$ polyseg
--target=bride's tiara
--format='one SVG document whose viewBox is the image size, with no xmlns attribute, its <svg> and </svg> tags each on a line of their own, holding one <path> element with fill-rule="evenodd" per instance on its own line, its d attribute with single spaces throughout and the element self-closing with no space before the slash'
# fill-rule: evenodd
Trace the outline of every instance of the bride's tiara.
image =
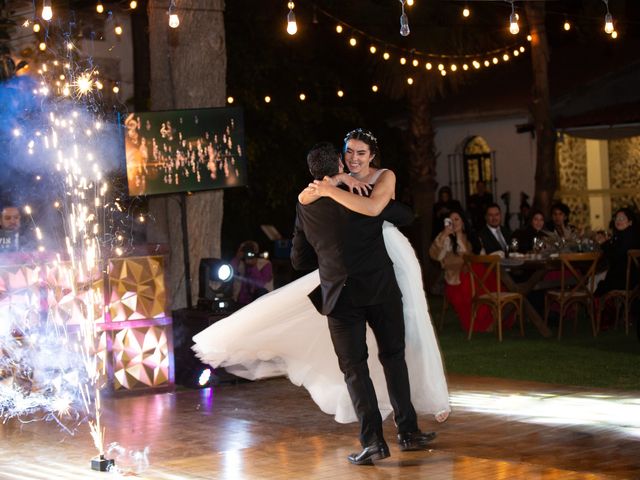
<svg viewBox="0 0 640 480">
<path fill-rule="evenodd" d="M 371 142 L 377 145 L 377 140 L 375 136 L 369 131 L 361 128 L 357 128 L 347 133 L 344 139 L 344 143 L 346 144 L 348 140 L 355 137 L 360 138 L 365 137 Z"/>
</svg>

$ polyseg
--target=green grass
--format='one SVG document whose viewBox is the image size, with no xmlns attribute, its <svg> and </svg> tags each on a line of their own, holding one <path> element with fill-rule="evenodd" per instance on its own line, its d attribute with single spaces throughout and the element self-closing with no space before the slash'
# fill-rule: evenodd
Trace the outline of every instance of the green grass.
<svg viewBox="0 0 640 480">
<path fill-rule="evenodd" d="M 636 336 L 635 325 L 629 336 L 625 336 L 623 327 L 601 333 L 594 339 L 589 325 L 585 318 L 579 318 L 577 333 L 573 333 L 573 320 L 565 320 L 562 339 L 542 337 L 536 329 L 525 321 L 525 337 L 520 337 L 517 327 L 503 333 L 503 343 L 498 342 L 496 333 L 475 333 L 469 342 L 454 312 L 449 309 L 446 316 L 443 331 L 437 332 L 446 367 L 448 373 L 505 378 L 567 385 L 632 390 L 640 390 L 640 343 Z M 441 308 L 442 297 L 429 297 L 429 303 L 434 325 L 438 325 Z"/>
</svg>

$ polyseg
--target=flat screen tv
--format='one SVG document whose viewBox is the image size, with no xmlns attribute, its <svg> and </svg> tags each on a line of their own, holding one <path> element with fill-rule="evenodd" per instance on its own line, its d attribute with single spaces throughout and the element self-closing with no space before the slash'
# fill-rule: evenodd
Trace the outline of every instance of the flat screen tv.
<svg viewBox="0 0 640 480">
<path fill-rule="evenodd" d="M 124 123 L 127 181 L 130 196 L 180 193 L 242 186 L 247 184 L 247 177 L 245 153 L 243 111 L 237 107 L 130 113 Z"/>
</svg>

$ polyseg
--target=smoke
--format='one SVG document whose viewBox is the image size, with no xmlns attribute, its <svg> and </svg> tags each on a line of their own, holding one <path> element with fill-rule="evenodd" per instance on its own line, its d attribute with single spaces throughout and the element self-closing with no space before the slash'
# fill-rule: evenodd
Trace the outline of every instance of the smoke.
<svg viewBox="0 0 640 480">
<path fill-rule="evenodd" d="M 7 244 L 16 252 L 0 255 L 0 413 L 2 420 L 17 418 L 23 421 L 44 420 L 57 422 L 65 431 L 72 433 L 84 422 L 89 422 L 97 450 L 102 453 L 104 431 L 100 424 L 99 390 L 106 381 L 104 358 L 99 357 L 101 333 L 96 326 L 104 310 L 102 253 L 111 248 L 110 195 L 118 196 L 118 192 L 111 192 L 109 177 L 122 164 L 123 149 L 117 128 L 90 111 L 82 101 L 57 100 L 50 97 L 46 86 L 21 78 L 0 84 L 0 160 L 3 166 L 0 181 L 4 204 L 19 206 L 23 213 L 19 242 Z"/>
</svg>

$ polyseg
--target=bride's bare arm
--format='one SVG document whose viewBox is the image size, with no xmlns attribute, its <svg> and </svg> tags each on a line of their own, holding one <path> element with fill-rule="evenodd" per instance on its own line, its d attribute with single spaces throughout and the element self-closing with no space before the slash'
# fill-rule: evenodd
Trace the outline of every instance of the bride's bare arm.
<svg viewBox="0 0 640 480">
<path fill-rule="evenodd" d="M 356 192 L 360 195 L 366 195 L 371 190 L 371 186 L 352 177 L 346 173 L 341 173 L 328 178 L 332 185 L 336 186 L 341 183 L 349 187 L 350 190 Z M 316 189 L 311 187 L 307 187 L 298 195 L 298 200 L 301 204 L 306 205 L 312 203 L 321 197 L 321 196 L 316 193 Z"/>
<path fill-rule="evenodd" d="M 365 197 L 347 192 L 332 185 L 330 181 L 325 180 L 321 181 L 316 181 L 308 187 L 313 191 L 313 185 L 316 185 L 315 191 L 318 196 L 328 196 L 348 209 L 361 214 L 369 216 L 377 216 L 384 208 L 394 196 L 395 188 L 395 174 L 390 170 L 386 170 L 380 176 L 376 182 L 375 187 L 370 197 Z"/>
</svg>

